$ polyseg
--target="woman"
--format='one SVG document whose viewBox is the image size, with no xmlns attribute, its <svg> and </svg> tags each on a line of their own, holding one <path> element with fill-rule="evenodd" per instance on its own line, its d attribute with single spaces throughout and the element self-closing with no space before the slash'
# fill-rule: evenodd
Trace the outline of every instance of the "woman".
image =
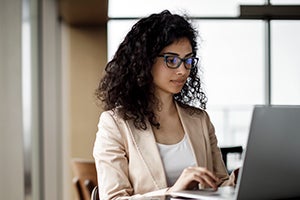
<svg viewBox="0 0 300 200">
<path fill-rule="evenodd" d="M 120 45 L 113 58 L 106 66 L 106 73 L 100 82 L 96 95 L 104 104 L 105 111 L 101 114 L 98 126 L 98 130 L 93 152 L 97 170 L 100 193 L 100 199 L 108 199 L 127 198 L 137 195 L 162 195 L 174 191 L 186 189 L 194 189 L 200 187 L 210 187 L 216 189 L 220 186 L 227 185 L 233 185 L 233 181 L 229 177 L 221 157 L 213 127 L 210 121 L 208 114 L 204 111 L 206 103 L 206 97 L 202 90 L 197 66 L 198 60 L 196 56 L 197 50 L 197 35 L 195 30 L 186 18 L 166 11 L 157 14 L 153 14 L 140 20 L 134 25 Z"/>
</svg>

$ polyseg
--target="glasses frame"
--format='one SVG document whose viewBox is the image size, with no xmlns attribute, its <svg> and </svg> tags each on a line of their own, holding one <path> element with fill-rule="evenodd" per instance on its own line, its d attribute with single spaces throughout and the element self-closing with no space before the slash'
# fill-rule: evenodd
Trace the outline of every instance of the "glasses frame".
<svg viewBox="0 0 300 200">
<path fill-rule="evenodd" d="M 199 59 L 199 58 L 193 56 L 185 58 L 181 58 L 177 55 L 159 54 L 161 55 L 156 56 L 158 57 L 162 57 L 164 58 L 164 62 L 168 68 L 172 69 L 176 69 L 179 68 L 183 61 L 184 64 L 184 67 L 188 70 L 189 70 L 196 67 L 198 63 Z M 168 57 L 176 57 L 180 60 L 176 67 L 171 67 L 169 66 L 167 61 Z M 193 67 L 187 67 L 186 64 L 186 60 L 190 59 L 191 58 L 192 58 L 196 61 L 195 62 L 192 66 Z"/>
</svg>

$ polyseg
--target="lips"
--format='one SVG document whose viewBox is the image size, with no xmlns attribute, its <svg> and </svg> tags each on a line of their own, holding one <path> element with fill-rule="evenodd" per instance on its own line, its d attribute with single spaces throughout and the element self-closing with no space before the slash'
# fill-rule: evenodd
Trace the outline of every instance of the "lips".
<svg viewBox="0 0 300 200">
<path fill-rule="evenodd" d="M 171 82 L 175 85 L 179 86 L 183 86 L 184 85 L 186 80 L 171 80 Z"/>
</svg>

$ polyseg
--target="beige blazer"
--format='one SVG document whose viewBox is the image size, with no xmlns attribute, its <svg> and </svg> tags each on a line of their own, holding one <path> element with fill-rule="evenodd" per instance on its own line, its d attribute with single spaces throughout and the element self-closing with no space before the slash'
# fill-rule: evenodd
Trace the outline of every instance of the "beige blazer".
<svg viewBox="0 0 300 200">
<path fill-rule="evenodd" d="M 167 183 L 163 165 L 150 123 L 147 123 L 147 130 L 137 130 L 131 120 L 124 120 L 119 116 L 111 111 L 106 111 L 101 114 L 98 126 L 98 130 L 94 146 L 93 155 L 95 159 L 96 167 L 97 171 L 100 196 L 100 200 L 112 199 L 129 196 L 147 194 L 145 195 L 164 194 L 167 189 Z M 223 162 L 219 148 L 217 146 L 217 141 L 212 123 L 210 121 L 208 114 L 204 111 L 192 115 L 185 109 L 177 105 L 178 113 L 186 135 L 187 134 L 198 166 L 205 167 L 215 173 L 220 180 L 220 185 L 233 185 L 233 181 L 229 177 Z"/>
</svg>

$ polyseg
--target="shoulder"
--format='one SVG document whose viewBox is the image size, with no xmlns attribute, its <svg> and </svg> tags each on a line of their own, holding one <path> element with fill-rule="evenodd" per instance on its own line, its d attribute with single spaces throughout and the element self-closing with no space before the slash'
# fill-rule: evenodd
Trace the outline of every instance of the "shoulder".
<svg viewBox="0 0 300 200">
<path fill-rule="evenodd" d="M 104 130 L 104 129 L 112 131 L 113 130 L 117 130 L 124 126 L 126 126 L 126 122 L 117 110 L 106 110 L 108 111 L 103 111 L 100 116 L 98 126 L 99 130 Z"/>
<path fill-rule="evenodd" d="M 114 121 L 118 121 L 122 120 L 121 114 L 120 113 L 118 109 L 113 109 L 115 110 L 111 110 L 103 111 L 100 116 L 100 121 L 101 121 L 105 120 L 103 121 L 109 120 L 109 121 L 113 120 Z"/>
<path fill-rule="evenodd" d="M 200 108 L 188 105 L 180 104 L 178 102 L 177 106 L 178 104 L 178 108 L 181 112 L 185 112 L 184 113 L 191 116 L 192 117 L 203 117 L 208 116 L 207 112 L 204 110 Z"/>
<path fill-rule="evenodd" d="M 112 110 L 107 110 L 109 111 L 104 111 L 101 113 L 98 125 L 97 138 L 98 143 L 101 144 L 105 142 L 111 143 L 113 141 L 117 142 L 119 144 L 123 144 L 124 142 L 124 134 L 126 134 L 127 126 L 126 121 L 116 112 Z"/>
<path fill-rule="evenodd" d="M 195 120 L 199 123 L 209 124 L 211 123 L 209 115 L 204 109 L 199 108 L 187 105 L 179 105 L 178 103 L 178 109 L 179 113 L 182 118 L 189 119 L 194 121 Z"/>
</svg>

